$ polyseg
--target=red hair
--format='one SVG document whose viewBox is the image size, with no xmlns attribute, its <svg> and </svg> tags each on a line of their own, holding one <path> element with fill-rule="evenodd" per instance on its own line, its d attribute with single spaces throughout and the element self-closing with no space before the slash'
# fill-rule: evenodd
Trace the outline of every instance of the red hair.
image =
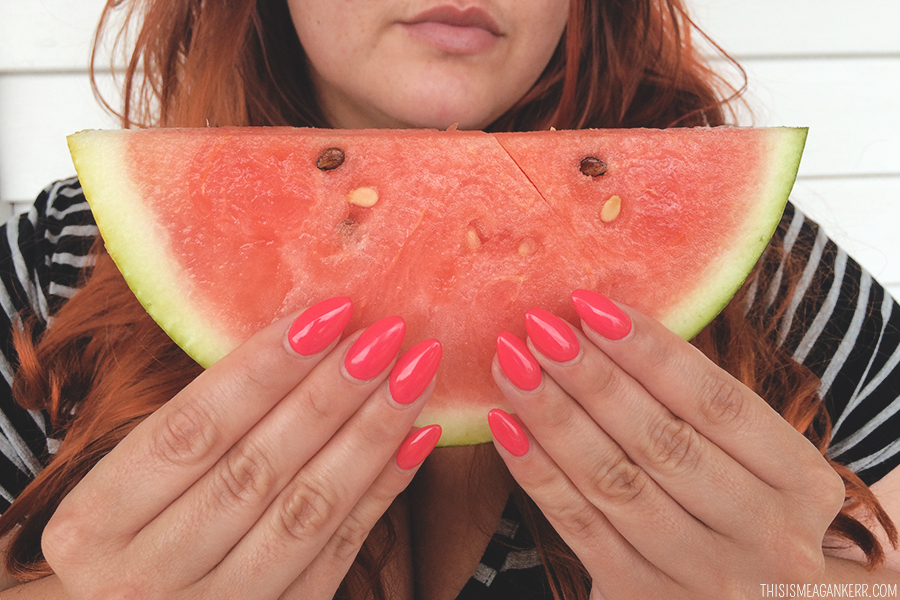
<svg viewBox="0 0 900 600">
<path fill-rule="evenodd" d="M 53 325 L 34 345 L 27 329 L 16 336 L 21 365 L 14 381 L 14 396 L 25 408 L 48 410 L 56 426 L 68 431 L 56 456 L 0 519 L 0 536 L 13 532 L 6 568 L 19 579 L 35 579 L 51 572 L 39 548 L 42 530 L 58 505 L 84 474 L 141 420 L 172 397 L 198 374 L 200 368 L 177 348 L 142 310 L 98 241 L 96 267 L 80 291 L 56 314 Z M 127 20 L 119 32 L 136 31 L 135 40 L 116 39 L 131 47 L 124 82 L 123 126 L 327 125 L 317 105 L 302 50 L 285 2 L 174 0 L 145 0 L 141 16 L 134 4 L 108 1 L 97 33 L 105 31 L 120 4 Z M 495 130 L 601 127 L 657 127 L 725 124 L 727 100 L 739 96 L 704 64 L 690 38 L 695 29 L 679 0 L 572 1 L 567 29 L 555 53 L 533 89 L 489 128 Z M 708 356 L 764 397 L 824 453 L 830 430 L 827 413 L 816 395 L 819 380 L 775 345 L 771 323 L 744 314 L 744 290 L 693 342 Z M 587 598 L 587 575 L 582 565 L 523 492 L 514 494 L 526 523 L 534 535 L 556 597 Z M 845 480 L 847 502 L 828 532 L 862 549 L 872 567 L 884 559 L 880 543 L 850 512 L 860 506 L 875 516 L 896 547 L 896 530 L 870 490 L 848 468 L 830 463 Z M 345 580 L 340 596 L 386 598 L 379 575 L 392 547 L 390 519 L 383 519 Z M 797 278 L 802 267 L 787 264 L 785 279 Z"/>
</svg>

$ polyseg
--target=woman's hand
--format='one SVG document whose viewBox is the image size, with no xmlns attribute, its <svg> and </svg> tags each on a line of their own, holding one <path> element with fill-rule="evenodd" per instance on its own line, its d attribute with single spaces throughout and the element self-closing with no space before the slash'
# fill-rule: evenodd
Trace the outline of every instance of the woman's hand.
<svg viewBox="0 0 900 600">
<path fill-rule="evenodd" d="M 337 298 L 312 306 L 291 324 L 284 320 L 266 328 L 198 377 L 177 396 L 140 424 L 80 482 L 62 503 L 44 531 L 43 552 L 71 598 L 256 598 L 331 598 L 373 525 L 411 478 L 441 434 L 436 426 L 420 429 L 404 441 L 432 385 L 440 357 L 440 344 L 432 339 L 413 347 L 399 360 L 387 382 L 387 369 L 394 361 L 406 330 L 402 318 L 390 317 L 337 344 L 352 310 L 349 299 Z"/>
<path fill-rule="evenodd" d="M 761 584 L 819 582 L 826 566 L 822 550 L 823 535 L 844 501 L 844 488 L 840 478 L 812 444 L 785 421 L 764 400 L 708 360 L 699 351 L 651 319 L 595 293 L 578 290 L 572 297 L 583 323 L 584 335 L 548 312 L 534 309 L 527 315 L 528 346 L 508 333 L 500 334 L 493 374 L 527 430 L 505 412 L 495 410 L 489 418 L 497 445 L 510 471 L 585 565 L 593 580 L 593 598 L 720 598 L 759 597 Z"/>
</svg>

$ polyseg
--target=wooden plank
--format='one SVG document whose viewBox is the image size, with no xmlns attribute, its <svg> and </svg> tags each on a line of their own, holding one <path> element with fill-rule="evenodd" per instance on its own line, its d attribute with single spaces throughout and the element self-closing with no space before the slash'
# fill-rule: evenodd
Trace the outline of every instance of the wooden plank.
<svg viewBox="0 0 900 600">
<path fill-rule="evenodd" d="M 74 174 L 65 139 L 66 135 L 85 128 L 109 128 L 117 126 L 116 120 L 104 113 L 94 99 L 86 76 L 73 74 L 40 75 L 22 74 L 0 75 L 0 142 L 0 199 L 7 201 L 23 201 L 34 198 L 41 189 L 53 180 L 68 177 Z M 109 87 L 110 77 L 101 80 Z"/>
<path fill-rule="evenodd" d="M 873 54 L 877 55 L 900 54 L 900 3 L 895 0 L 856 0 L 851 3 L 841 0 L 686 0 L 694 19 L 703 30 L 727 51 L 737 57 L 764 56 L 823 56 Z"/>
<path fill-rule="evenodd" d="M 872 54 L 877 55 L 900 54 L 900 3 L 895 0 L 857 0 L 851 7 L 839 0 L 686 0 L 696 21 L 715 40 L 737 57 L 770 56 L 822 56 Z M 21 70 L 68 70 L 84 68 L 90 52 L 90 43 L 104 0 L 0 0 L 0 71 Z"/>
<path fill-rule="evenodd" d="M 810 136 L 800 173 L 806 176 L 900 174 L 900 112 L 895 107 L 900 95 L 900 58 L 773 61 L 745 61 L 750 81 L 750 89 L 747 98 L 754 110 L 753 120 L 743 116 L 743 124 L 810 126 Z M 52 123 L 64 122 L 67 127 L 82 121 L 85 114 L 95 114 L 96 109 L 85 78 L 74 74 L 44 75 L 8 74 L 0 78 L 0 115 L 16 115 L 16 119 L 0 119 L 0 146 L 6 146 L 11 130 L 15 131 L 16 146 L 21 149 L 29 145 L 40 147 L 47 139 L 41 137 L 42 119 L 47 118 Z M 19 151 L 0 147 L 0 152 L 16 161 Z M 0 190 L 1 197 L 17 197 L 18 193 Z M 8 186 L 8 174 L 0 180 L 0 186 Z M 0 168 L 8 171 L 14 168 L 0 163 Z"/>
<path fill-rule="evenodd" d="M 896 109 L 900 101 L 900 58 L 825 59 L 809 60 L 750 60 L 742 63 L 748 74 L 749 88 L 746 99 L 753 111 L 752 118 L 744 113 L 740 123 L 764 126 L 809 126 L 810 133 L 801 168 L 801 175 L 814 176 L 900 174 L 900 110 Z"/>
<path fill-rule="evenodd" d="M 0 71 L 83 70 L 88 65 L 94 31 L 105 3 L 105 0 L 0 0 Z"/>
<path fill-rule="evenodd" d="M 807 215 L 819 223 L 830 236 L 885 286 L 900 290 L 900 200 L 900 176 L 890 177 L 867 177 L 832 179 L 799 179 L 792 195 L 793 202 Z"/>
</svg>

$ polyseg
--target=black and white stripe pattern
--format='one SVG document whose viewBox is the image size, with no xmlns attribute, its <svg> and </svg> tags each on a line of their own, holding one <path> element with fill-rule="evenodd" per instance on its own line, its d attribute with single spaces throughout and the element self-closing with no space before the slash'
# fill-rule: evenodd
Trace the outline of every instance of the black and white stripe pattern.
<svg viewBox="0 0 900 600">
<path fill-rule="evenodd" d="M 43 412 L 25 410 L 13 402 L 10 387 L 17 359 L 12 343 L 12 331 L 17 325 L 20 311 L 27 308 L 34 312 L 40 327 L 52 321 L 52 315 L 75 291 L 83 269 L 90 266 L 89 250 L 98 232 L 77 180 L 71 179 L 53 184 L 42 192 L 29 212 L 13 219 L 2 228 L 5 244 L 0 243 L 0 338 L 3 346 L 0 355 L 0 483 L 0 510 L 4 510 L 30 480 L 39 473 L 48 458 L 56 449 L 58 442 L 48 430 L 48 420 Z"/>
<path fill-rule="evenodd" d="M 789 205 L 780 229 L 784 256 L 802 260 L 803 271 L 778 327 L 778 342 L 799 362 L 806 366 L 821 379 L 820 390 L 833 424 L 829 456 L 847 465 L 870 485 L 900 463 L 900 337 L 900 307 L 866 271 L 825 235 L 824 230 Z M 772 307 L 786 291 L 781 279 L 784 260 L 781 260 L 766 290 L 755 289 L 756 297 L 750 302 L 765 302 L 764 310 Z"/>
<path fill-rule="evenodd" d="M 522 518 L 514 502 L 510 500 L 502 513 L 500 522 L 487 547 L 475 572 L 461 591 L 456 600 L 486 600 L 494 598 L 514 598 L 518 600 L 537 600 L 552 597 L 551 589 L 546 577 L 540 557 L 530 533 L 522 523 Z"/>
<path fill-rule="evenodd" d="M 784 299 L 782 254 L 802 261 L 802 276 L 777 327 L 778 342 L 821 378 L 821 392 L 834 424 L 830 455 L 846 464 L 871 485 L 900 463 L 900 309 L 886 291 L 830 240 L 818 226 L 789 205 L 771 247 L 777 251 L 767 274 L 752 283 L 747 309 L 765 312 Z M 9 222 L 4 228 L 0 250 L 0 297 L 2 340 L 0 363 L 0 512 L 6 508 L 43 466 L 57 446 L 44 413 L 22 409 L 12 400 L 10 386 L 17 361 L 11 338 L 20 310 L 33 310 L 43 327 L 51 323 L 54 312 L 76 292 L 82 270 L 91 266 L 88 252 L 98 231 L 77 181 L 73 179 L 54 184 L 42 192 L 31 211 Z M 509 504 L 477 570 L 459 597 L 464 600 L 493 597 L 542 598 L 549 594 L 540 559 L 513 503 Z"/>
</svg>

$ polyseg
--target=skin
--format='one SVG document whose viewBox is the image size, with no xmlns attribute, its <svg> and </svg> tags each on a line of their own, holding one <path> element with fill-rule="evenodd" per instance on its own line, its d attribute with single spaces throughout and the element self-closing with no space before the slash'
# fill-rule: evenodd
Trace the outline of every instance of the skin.
<svg viewBox="0 0 900 600">
<path fill-rule="evenodd" d="M 312 356 L 300 356 L 285 342 L 290 319 L 272 324 L 214 366 L 144 422 L 90 472 L 61 505 L 45 531 L 43 549 L 57 575 L 9 590 L 9 598 L 153 597 L 166 598 L 331 598 L 371 527 L 386 510 L 398 526 L 399 548 L 387 568 L 398 598 L 451 600 L 470 576 L 498 520 L 513 478 L 530 494 L 594 577 L 593 599 L 758 597 L 761 583 L 898 581 L 886 568 L 872 574 L 848 558 L 822 555 L 822 535 L 844 500 L 841 483 L 816 450 L 753 393 L 739 385 L 686 342 L 626 306 L 632 325 L 629 335 L 612 342 L 584 323 L 570 327 L 578 340 L 578 356 L 562 363 L 549 359 L 530 338 L 527 346 L 542 368 L 539 386 L 527 392 L 516 387 L 495 360 L 494 377 L 524 426 L 529 449 L 518 457 L 502 446 L 438 450 L 419 468 L 399 469 L 394 457 L 431 389 L 407 406 L 393 401 L 386 382 L 391 364 L 367 382 L 354 379 L 342 363 L 358 332 Z M 482 127 L 509 108 L 537 77 L 561 35 L 568 4 L 564 1 L 484 2 L 504 35 L 484 53 L 445 52 L 396 25 L 425 9 L 426 3 L 349 0 L 290 0 L 294 21 L 314 67 L 317 90 L 331 123 L 337 127 L 431 126 Z M 896 471 L 874 486 L 890 514 L 900 516 Z M 891 552 L 887 564 L 896 568 L 899 553 Z M 477 489 L 478 504 L 467 502 Z"/>
<path fill-rule="evenodd" d="M 446 52 L 415 36 L 404 25 L 426 10 L 443 3 L 432 0 L 397 0 L 386 2 L 359 0 L 289 0 L 289 6 L 300 39 L 309 57 L 318 94 L 332 126 L 343 128 L 372 127 L 447 127 L 455 124 L 464 129 L 483 128 L 506 111 L 533 85 L 556 48 L 568 16 L 568 0 L 531 0 L 526 3 L 504 0 L 471 3 L 454 0 L 445 3 L 462 7 L 480 5 L 495 21 L 499 30 L 494 45 L 481 52 Z"/>
</svg>

